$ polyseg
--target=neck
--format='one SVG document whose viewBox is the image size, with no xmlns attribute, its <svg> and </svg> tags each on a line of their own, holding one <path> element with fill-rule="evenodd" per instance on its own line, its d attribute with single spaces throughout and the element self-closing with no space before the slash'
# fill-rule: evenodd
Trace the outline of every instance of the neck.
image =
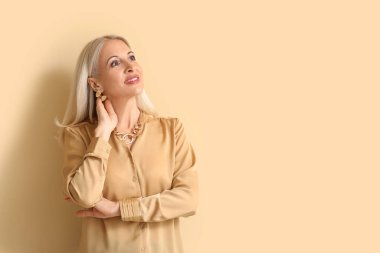
<svg viewBox="0 0 380 253">
<path fill-rule="evenodd" d="M 138 107 L 137 106 L 136 97 L 124 98 L 126 97 L 122 98 L 112 98 L 111 102 L 118 119 L 118 122 L 116 126 L 116 130 L 120 132 L 130 132 L 133 128 L 137 122 L 140 115 L 140 111 Z"/>
</svg>

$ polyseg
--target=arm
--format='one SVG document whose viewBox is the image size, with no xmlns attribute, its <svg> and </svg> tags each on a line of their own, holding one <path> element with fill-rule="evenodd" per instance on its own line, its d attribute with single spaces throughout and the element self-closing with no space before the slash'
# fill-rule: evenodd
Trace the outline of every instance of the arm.
<svg viewBox="0 0 380 253">
<path fill-rule="evenodd" d="M 196 157 L 192 146 L 190 142 L 186 137 L 183 124 L 176 117 L 174 126 L 175 142 L 175 165 L 173 177 L 172 188 L 151 196 L 136 198 L 131 198 L 120 201 L 119 202 L 121 218 L 124 221 L 133 221 L 156 222 L 162 221 L 182 216 L 185 217 L 196 214 L 198 204 L 198 173 L 195 165 L 196 161 Z"/>
<path fill-rule="evenodd" d="M 81 136 L 77 131 L 67 126 L 64 131 L 64 159 L 63 164 L 64 190 L 65 194 L 75 203 L 82 207 L 87 208 L 94 207 L 97 202 L 102 199 L 102 193 L 106 172 L 108 159 L 111 147 L 104 137 L 93 137 L 87 147 Z"/>
</svg>

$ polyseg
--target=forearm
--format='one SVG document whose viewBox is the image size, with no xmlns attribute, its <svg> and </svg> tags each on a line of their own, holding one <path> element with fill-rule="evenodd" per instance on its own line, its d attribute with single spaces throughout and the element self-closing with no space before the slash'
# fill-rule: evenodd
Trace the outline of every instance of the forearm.
<svg viewBox="0 0 380 253">
<path fill-rule="evenodd" d="M 193 215 L 197 212 L 198 204 L 198 190 L 197 171 L 194 169 L 188 171 L 186 177 L 186 184 L 149 196 L 137 198 L 131 198 L 119 201 L 121 217 L 123 221 L 159 222 L 179 217 L 185 217 Z"/>
<path fill-rule="evenodd" d="M 86 208 L 92 207 L 102 198 L 102 194 L 107 168 L 107 164 L 110 151 L 110 147 L 107 141 L 101 137 L 94 137 L 88 147 L 81 164 L 70 174 L 66 178 L 66 187 L 67 193 L 75 203 Z M 66 166 L 70 169 L 70 164 Z"/>
</svg>

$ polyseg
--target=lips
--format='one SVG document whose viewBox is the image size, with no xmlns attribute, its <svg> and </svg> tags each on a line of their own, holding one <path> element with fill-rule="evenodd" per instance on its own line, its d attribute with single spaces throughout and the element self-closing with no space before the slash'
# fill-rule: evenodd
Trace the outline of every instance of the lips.
<svg viewBox="0 0 380 253">
<path fill-rule="evenodd" d="M 128 76 L 125 81 L 124 83 L 129 84 L 133 84 L 139 82 L 140 78 L 138 75 L 130 75 L 132 76 Z"/>
</svg>

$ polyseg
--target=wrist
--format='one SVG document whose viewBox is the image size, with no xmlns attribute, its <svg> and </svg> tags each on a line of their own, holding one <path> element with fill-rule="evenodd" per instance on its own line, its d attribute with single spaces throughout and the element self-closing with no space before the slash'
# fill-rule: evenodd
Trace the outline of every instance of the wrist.
<svg viewBox="0 0 380 253">
<path fill-rule="evenodd" d="M 106 131 L 103 129 L 98 127 L 98 128 L 95 129 L 95 137 L 100 137 L 107 141 L 109 140 L 111 133 L 112 132 Z"/>
<path fill-rule="evenodd" d="M 121 216 L 120 204 L 119 201 L 114 202 L 116 203 L 115 206 L 115 211 L 116 209 L 115 214 L 117 216 Z"/>
</svg>

